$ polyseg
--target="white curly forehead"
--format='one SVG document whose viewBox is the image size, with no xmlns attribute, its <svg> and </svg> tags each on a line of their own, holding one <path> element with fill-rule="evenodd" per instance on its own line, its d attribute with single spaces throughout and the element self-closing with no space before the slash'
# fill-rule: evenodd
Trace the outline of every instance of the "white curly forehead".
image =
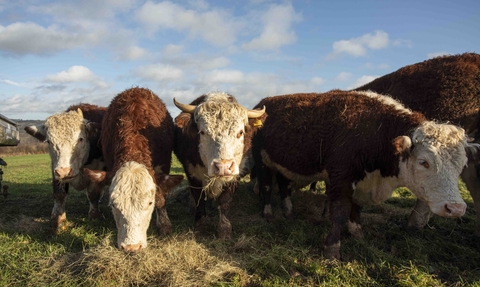
<svg viewBox="0 0 480 287">
<path fill-rule="evenodd" d="M 247 111 L 231 96 L 222 92 L 215 92 L 207 94 L 204 102 L 198 105 L 195 111 L 195 120 L 199 126 L 205 130 L 205 132 L 212 134 L 227 130 L 230 134 L 230 129 L 234 129 L 242 125 L 246 125 L 248 121 Z"/>
<path fill-rule="evenodd" d="M 414 143 L 425 143 L 433 146 L 439 149 L 450 149 L 456 147 L 460 145 L 463 147 L 466 143 L 466 137 L 464 129 L 450 124 L 438 124 L 432 121 L 426 121 L 421 124 L 414 132 L 412 136 Z"/>
<path fill-rule="evenodd" d="M 45 126 L 47 129 L 48 138 L 52 141 L 65 142 L 76 141 L 78 135 L 82 130 L 82 126 L 84 123 L 84 118 L 75 111 L 71 111 L 63 113 L 55 114 L 46 119 Z"/>
</svg>

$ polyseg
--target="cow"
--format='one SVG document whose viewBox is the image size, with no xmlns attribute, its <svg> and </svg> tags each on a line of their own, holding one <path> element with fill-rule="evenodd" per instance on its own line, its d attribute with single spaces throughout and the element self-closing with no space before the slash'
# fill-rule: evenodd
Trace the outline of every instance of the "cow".
<svg viewBox="0 0 480 287">
<path fill-rule="evenodd" d="M 169 175 L 173 148 L 173 137 L 174 129 L 173 120 L 162 100 L 150 90 L 146 88 L 135 87 L 126 90 L 114 97 L 109 105 L 102 124 L 101 136 L 102 148 L 107 171 L 85 169 L 85 173 L 89 175 L 93 182 L 109 185 L 110 205 L 115 219 L 117 230 L 117 245 L 119 249 L 128 252 L 135 252 L 147 247 L 147 232 L 154 208 L 156 212 L 156 226 L 161 235 L 171 232 L 172 226 L 167 213 L 165 203 L 165 197 L 171 190 L 183 180 L 183 175 Z"/>
<path fill-rule="evenodd" d="M 54 234 L 66 229 L 66 200 L 70 185 L 76 190 L 80 191 L 85 189 L 90 205 L 88 217 L 94 219 L 100 217 L 99 202 L 101 195 L 101 188 L 94 188 L 88 177 L 83 174 L 83 167 L 89 167 L 95 169 L 103 169 L 103 161 L 102 152 L 99 142 L 99 131 L 106 108 L 90 104 L 83 103 L 76 105 L 72 105 L 64 112 L 51 115 L 41 124 L 28 126 L 24 128 L 26 132 L 41 141 L 47 142 L 51 161 L 51 166 L 54 204 L 51 216 L 51 227 Z"/>
<path fill-rule="evenodd" d="M 326 93 L 296 94 L 263 98 L 254 108 L 265 107 L 268 115 L 261 128 L 254 135 L 252 141 L 252 152 L 259 189 L 264 199 L 264 213 L 271 212 L 270 199 L 272 173 L 276 173 L 276 179 L 284 202 L 288 197 L 291 189 L 306 186 L 313 181 L 325 180 L 330 213 L 331 227 L 324 246 L 324 258 L 340 258 L 341 229 L 347 222 L 350 233 L 357 236 L 361 235 L 359 209 L 362 204 L 377 203 L 386 200 L 397 187 L 407 186 L 417 197 L 425 202 L 433 213 L 446 217 L 460 217 L 465 213 L 466 205 L 459 193 L 457 183 L 459 175 L 467 162 L 466 149 L 479 150 L 469 144 L 463 128 L 448 124 L 440 124 L 427 120 L 423 114 L 409 110 L 392 98 L 371 92 L 359 92 L 334 90 Z"/>
<path fill-rule="evenodd" d="M 184 169 L 189 182 L 191 195 L 195 203 L 195 222 L 197 226 L 202 224 L 206 215 L 205 204 L 205 199 L 217 199 L 220 218 L 217 228 L 218 238 L 231 238 L 232 228 L 228 216 L 233 195 L 239 179 L 249 173 L 252 163 L 252 159 L 250 153 L 251 139 L 253 132 L 261 126 L 264 118 L 265 109 L 255 110 L 249 110 L 240 105 L 233 96 L 223 92 L 210 92 L 199 97 L 189 104 L 180 103 L 174 97 L 174 104 L 182 111 L 175 119 L 175 137 L 174 152 Z"/>
<path fill-rule="evenodd" d="M 457 55 L 442 56 L 404 67 L 396 71 L 376 79 L 369 83 L 354 90 L 370 90 L 378 93 L 387 94 L 397 99 L 410 109 L 423 113 L 426 117 L 443 122 L 447 121 L 463 127 L 468 135 L 476 142 L 480 142 L 480 55 L 473 53 L 465 53 Z M 480 241 L 480 166 L 472 162 L 462 171 L 461 178 L 465 183 L 473 199 L 477 215 L 476 236 Z M 415 229 L 422 228 L 427 224 L 431 214 L 428 207 L 422 201 L 418 200 L 410 216 L 407 226 Z"/>
</svg>

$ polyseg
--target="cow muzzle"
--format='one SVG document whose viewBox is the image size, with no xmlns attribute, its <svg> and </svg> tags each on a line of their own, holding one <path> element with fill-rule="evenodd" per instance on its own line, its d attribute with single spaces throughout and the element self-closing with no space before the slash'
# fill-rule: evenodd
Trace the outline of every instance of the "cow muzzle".
<svg viewBox="0 0 480 287">
<path fill-rule="evenodd" d="M 63 181 L 72 179 L 74 176 L 74 171 L 72 168 L 68 167 L 63 167 L 65 168 L 56 168 L 54 171 L 54 173 L 55 179 Z"/>
<path fill-rule="evenodd" d="M 122 251 L 130 253 L 131 252 L 136 252 L 140 251 L 143 247 L 142 243 L 132 244 L 126 244 L 122 243 L 120 246 L 120 248 Z"/>
<path fill-rule="evenodd" d="M 442 216 L 449 217 L 460 217 L 464 215 L 467 207 L 466 203 L 462 202 L 463 203 L 448 203 L 444 205 L 444 215 Z"/>
<path fill-rule="evenodd" d="M 211 171 L 213 171 L 213 175 L 212 173 L 211 176 L 223 176 L 227 177 L 236 175 L 236 169 L 237 171 L 236 165 L 234 160 L 220 160 L 218 161 L 213 161 L 211 168 Z"/>
</svg>

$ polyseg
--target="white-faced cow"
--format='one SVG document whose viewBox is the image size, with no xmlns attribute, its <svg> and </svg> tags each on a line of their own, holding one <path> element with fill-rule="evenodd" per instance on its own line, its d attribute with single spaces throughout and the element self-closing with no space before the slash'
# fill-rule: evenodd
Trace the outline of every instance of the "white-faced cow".
<svg viewBox="0 0 480 287">
<path fill-rule="evenodd" d="M 51 221 L 52 231 L 55 233 L 65 228 L 66 218 L 65 204 L 70 184 L 76 190 L 82 190 L 87 189 L 87 196 L 90 203 L 89 218 L 98 218 L 101 214 L 98 207 L 98 202 L 101 195 L 101 188 L 93 188 L 88 177 L 84 177 L 83 168 L 88 167 L 96 169 L 103 169 L 103 164 L 102 153 L 99 144 L 99 130 L 106 108 L 88 104 L 80 104 L 69 107 L 65 112 L 55 114 L 47 118 L 43 124 L 35 126 L 29 126 L 25 127 L 25 131 L 39 140 L 47 142 L 51 159 L 53 185 L 54 205 L 51 216 Z"/>
<path fill-rule="evenodd" d="M 466 150 L 468 146 L 464 130 L 453 125 L 441 124 L 426 120 L 423 114 L 412 112 L 391 98 L 374 93 L 360 92 L 350 92 L 335 90 L 324 94 L 297 94 L 264 98 L 256 107 L 265 106 L 268 114 L 263 126 L 253 137 L 252 148 L 260 192 L 264 195 L 264 211 L 268 212 L 272 170 L 277 173 L 277 181 L 280 189 L 305 186 L 316 180 L 325 180 L 330 213 L 331 227 L 325 243 L 324 256 L 328 258 L 340 258 L 341 228 L 348 222 L 350 232 L 355 235 L 360 232 L 359 213 L 351 208 L 367 202 L 377 203 L 388 199 L 396 187 L 407 186 L 418 198 L 424 201 L 434 213 L 446 217 L 460 217 L 465 213 L 466 205 L 459 193 L 457 183 L 460 173 L 467 162 Z M 349 220 L 350 214 L 357 217 Z"/>
<path fill-rule="evenodd" d="M 220 218 L 218 228 L 218 236 L 223 239 L 231 236 L 232 228 L 228 216 L 233 194 L 237 184 L 238 178 L 249 172 L 251 158 L 249 158 L 252 132 L 261 125 L 261 118 L 266 110 L 248 110 L 240 105 L 234 97 L 222 92 L 213 92 L 199 97 L 190 104 L 181 104 L 175 100 L 175 105 L 183 112 L 175 118 L 175 139 L 174 152 L 183 166 L 189 181 L 191 194 L 196 204 L 195 222 L 199 224 L 206 215 L 205 204 L 205 198 L 218 199 Z"/>
<path fill-rule="evenodd" d="M 110 204 L 117 227 L 117 244 L 119 249 L 129 252 L 138 251 L 147 246 L 147 230 L 151 220 L 154 207 L 157 215 L 156 225 L 160 233 L 166 234 L 170 232 L 172 227 L 165 206 L 165 197 L 170 190 L 182 181 L 183 175 L 169 175 L 173 148 L 174 127 L 172 118 L 162 100 L 149 89 L 136 87 L 124 91 L 116 96 L 111 102 L 105 115 L 102 126 L 101 139 L 107 171 L 85 170 L 86 174 L 90 175 L 92 181 L 109 183 Z"/>
<path fill-rule="evenodd" d="M 428 118 L 444 122 L 448 121 L 464 128 L 466 132 L 476 142 L 480 144 L 480 55 L 473 53 L 465 53 L 458 55 L 442 56 L 404 67 L 394 72 L 381 77 L 354 90 L 371 90 L 378 93 L 387 94 L 399 100 L 409 108 L 422 113 Z M 477 214 L 476 236 L 480 238 L 480 179 L 478 175 L 480 171 L 480 166 L 470 162 L 463 171 L 461 176 L 472 196 Z M 418 199 L 415 208 L 410 217 L 408 225 L 412 227 L 421 228 L 427 223 L 431 214 L 427 206 Z"/>
</svg>

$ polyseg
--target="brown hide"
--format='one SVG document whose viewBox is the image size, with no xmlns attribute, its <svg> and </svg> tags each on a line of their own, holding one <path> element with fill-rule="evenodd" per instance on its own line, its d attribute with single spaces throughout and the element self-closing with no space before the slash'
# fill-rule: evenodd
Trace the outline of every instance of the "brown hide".
<svg viewBox="0 0 480 287">
<path fill-rule="evenodd" d="M 477 116 L 480 109 L 480 55 L 473 53 L 465 53 L 459 55 L 438 57 L 411 65 L 406 66 L 394 72 L 381 77 L 354 90 L 371 90 L 383 94 L 387 94 L 397 99 L 410 109 L 421 112 L 430 120 L 447 121 L 462 126 L 468 133 L 480 127 L 471 126 Z M 476 125 L 480 124 L 477 120 Z"/>
<path fill-rule="evenodd" d="M 397 136 L 405 135 L 425 119 L 423 114 L 400 112 L 392 106 L 382 104 L 377 100 L 358 93 L 335 90 L 324 94 L 298 94 L 270 97 L 263 99 L 256 107 L 266 106 L 268 116 L 263 126 L 254 137 L 254 146 L 255 162 L 258 162 L 260 149 L 266 150 L 271 160 L 298 174 L 305 175 L 312 175 L 326 169 L 331 178 L 336 176 L 341 181 L 354 182 L 363 179 L 366 171 L 380 170 L 383 176 L 393 176 L 398 174 L 398 160 L 392 142 Z"/>
<path fill-rule="evenodd" d="M 153 178 L 153 167 L 161 165 L 163 174 L 168 174 L 170 170 L 171 158 L 171 153 L 173 149 L 173 121 L 162 100 L 148 89 L 136 87 L 126 90 L 115 97 L 112 101 L 103 120 L 101 138 L 107 170 L 114 173 L 122 164 L 130 161 L 134 161 L 143 164 L 149 169 Z"/>
</svg>

